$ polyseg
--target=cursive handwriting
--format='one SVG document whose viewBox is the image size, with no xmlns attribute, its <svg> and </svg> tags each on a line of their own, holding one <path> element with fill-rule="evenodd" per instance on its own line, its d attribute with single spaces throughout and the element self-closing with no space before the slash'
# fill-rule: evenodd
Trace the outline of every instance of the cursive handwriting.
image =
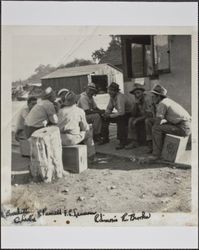
<svg viewBox="0 0 199 250">
<path fill-rule="evenodd" d="M 78 218 L 79 216 L 92 215 L 96 214 L 96 212 L 90 212 L 92 211 L 84 212 L 78 212 L 78 211 L 75 207 L 75 209 L 64 210 L 64 215 L 66 216 L 70 216 Z"/>
<path fill-rule="evenodd" d="M 33 214 L 28 215 L 28 216 L 23 214 L 22 216 L 18 216 L 14 218 L 13 222 L 16 224 L 24 222 L 36 222 L 36 219 Z"/>
<path fill-rule="evenodd" d="M 6 217 L 18 215 L 23 214 L 28 214 L 29 213 L 28 209 L 30 208 L 21 208 L 23 209 L 17 208 L 17 210 L 16 211 L 12 211 L 11 213 L 10 209 L 6 211 Z"/>
<path fill-rule="evenodd" d="M 149 219 L 151 216 L 150 212 L 147 216 L 146 213 L 143 211 L 141 215 L 142 216 L 136 216 L 136 214 L 134 213 L 129 214 L 131 213 L 125 213 L 121 216 L 122 222 L 129 221 L 140 220 Z"/>
<path fill-rule="evenodd" d="M 106 218 L 104 214 L 98 213 L 94 216 L 94 221 L 97 223 L 102 222 L 111 223 L 118 222 L 118 220 L 116 216 L 114 216 L 111 218 Z"/>
</svg>

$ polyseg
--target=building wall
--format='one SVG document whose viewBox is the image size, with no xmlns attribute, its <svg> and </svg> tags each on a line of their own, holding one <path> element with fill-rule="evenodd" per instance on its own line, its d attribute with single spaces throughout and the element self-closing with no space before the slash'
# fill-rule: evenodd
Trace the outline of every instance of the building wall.
<svg viewBox="0 0 199 250">
<path fill-rule="evenodd" d="M 165 74 L 160 75 L 160 79 L 161 83 L 168 91 L 168 96 L 170 97 L 182 105 L 187 111 L 191 113 L 191 36 L 185 35 L 177 35 L 171 37 L 171 50 L 170 54 L 171 58 L 171 73 Z"/>
<path fill-rule="evenodd" d="M 56 91 L 58 91 L 63 88 L 66 88 L 71 90 L 75 92 L 73 93 L 79 94 L 84 91 L 88 83 L 88 78 L 86 74 L 85 76 L 81 76 L 67 77 L 51 79 L 42 79 L 42 87 L 44 88 L 51 87 Z"/>
<path fill-rule="evenodd" d="M 170 52 L 171 68 L 171 72 L 169 73 L 160 74 L 159 77 L 160 82 L 168 91 L 168 96 L 180 104 L 191 114 L 191 36 L 187 35 L 176 35 L 171 37 L 171 48 Z M 124 92 L 127 93 L 132 89 L 135 79 L 129 79 L 124 82 Z M 145 78 L 145 86 L 148 91 L 150 89 L 159 82 L 156 80 L 149 80 L 149 78 Z"/>
<path fill-rule="evenodd" d="M 55 90 L 57 91 L 63 88 L 67 88 L 72 90 L 77 94 L 79 94 L 84 90 L 91 78 L 87 75 L 82 75 L 80 76 L 66 77 L 50 79 L 42 79 L 42 87 L 45 88 L 49 86 L 50 86 Z M 111 82 L 115 82 L 119 84 L 122 93 L 124 88 L 123 74 L 122 72 L 108 65 L 103 65 L 102 67 L 98 67 L 100 68 L 94 72 L 93 73 L 93 74 L 98 75 L 107 75 L 108 80 L 108 84 L 109 86 Z"/>
</svg>

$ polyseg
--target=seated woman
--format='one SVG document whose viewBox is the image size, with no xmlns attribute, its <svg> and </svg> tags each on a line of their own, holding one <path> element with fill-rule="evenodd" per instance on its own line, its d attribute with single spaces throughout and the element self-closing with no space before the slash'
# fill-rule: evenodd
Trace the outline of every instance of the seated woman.
<svg viewBox="0 0 199 250">
<path fill-rule="evenodd" d="M 62 143 L 63 146 L 75 145 L 80 143 L 82 142 L 86 144 L 87 145 L 88 159 L 92 161 L 93 159 L 94 161 L 95 149 L 92 134 L 92 132 L 86 120 L 85 114 L 84 110 L 76 106 L 76 95 L 71 91 L 70 91 L 65 95 L 65 99 L 63 104 L 63 108 L 59 110 L 58 115 L 58 126 L 60 130 Z"/>
</svg>

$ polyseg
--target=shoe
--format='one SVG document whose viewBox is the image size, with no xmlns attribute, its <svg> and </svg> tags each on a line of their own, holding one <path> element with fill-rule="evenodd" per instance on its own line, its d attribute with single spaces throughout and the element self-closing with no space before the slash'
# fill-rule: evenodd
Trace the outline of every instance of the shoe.
<svg viewBox="0 0 199 250">
<path fill-rule="evenodd" d="M 160 156 L 152 155 L 151 155 L 147 157 L 148 160 L 155 161 L 160 159 Z"/>
<path fill-rule="evenodd" d="M 99 141 L 97 145 L 103 145 L 109 143 L 111 141 L 108 139 L 102 139 L 100 142 Z"/>
<path fill-rule="evenodd" d="M 125 146 L 124 144 L 120 144 L 114 148 L 117 150 L 120 150 L 126 147 Z"/>
<path fill-rule="evenodd" d="M 129 150 L 127 149 L 133 149 L 139 147 L 139 144 L 135 141 L 132 142 L 124 147 L 126 148 L 125 149 Z"/>
<path fill-rule="evenodd" d="M 147 145 L 148 149 L 147 148 L 146 153 L 151 154 L 152 154 L 153 149 L 152 145 L 152 141 L 150 140 L 151 141 L 147 141 Z"/>
</svg>

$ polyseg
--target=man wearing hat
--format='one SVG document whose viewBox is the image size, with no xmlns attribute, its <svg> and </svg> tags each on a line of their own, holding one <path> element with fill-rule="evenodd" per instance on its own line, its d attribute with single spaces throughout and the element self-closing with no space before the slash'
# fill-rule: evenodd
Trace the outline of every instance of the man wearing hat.
<svg viewBox="0 0 199 250">
<path fill-rule="evenodd" d="M 103 133 L 104 143 L 108 142 L 109 140 L 109 123 L 116 123 L 117 125 L 117 137 L 119 140 L 119 145 L 115 148 L 118 149 L 123 149 L 127 143 L 128 125 L 128 121 L 131 114 L 132 107 L 132 103 L 130 99 L 127 95 L 120 93 L 119 85 L 117 83 L 113 82 L 112 82 L 108 88 L 108 92 L 110 96 L 109 104 L 108 105 L 104 115 L 104 119 L 105 119 L 103 127 Z M 112 112 L 115 108 L 116 112 Z"/>
<path fill-rule="evenodd" d="M 89 83 L 86 88 L 86 91 L 82 93 L 81 94 L 77 104 L 78 107 L 83 109 L 85 111 L 86 115 L 86 119 L 89 124 L 92 124 L 93 128 L 93 137 L 95 142 L 100 142 L 101 140 L 101 136 L 102 120 L 101 115 L 104 111 L 99 109 L 97 106 L 96 101 L 95 103 L 93 96 L 98 92 L 94 83 Z"/>
<path fill-rule="evenodd" d="M 15 139 L 18 141 L 26 139 L 25 128 L 25 119 L 30 111 L 35 106 L 37 102 L 37 98 L 34 96 L 29 96 L 27 100 L 27 105 L 24 107 L 22 109 L 18 117 L 16 125 L 15 135 Z"/>
<path fill-rule="evenodd" d="M 140 84 L 135 83 L 133 90 L 129 92 L 134 95 L 135 99 L 135 101 L 131 114 L 132 117 L 129 119 L 128 130 L 128 138 L 130 142 L 125 148 L 130 149 L 138 147 L 140 143 L 144 141 L 145 138 L 146 140 L 148 145 L 151 146 L 152 134 L 151 136 L 152 130 L 152 125 L 150 128 L 148 124 L 150 124 L 150 119 L 154 119 L 152 118 L 155 117 L 155 106 L 153 102 L 152 101 L 152 96 L 150 96 L 146 93 L 145 92 L 145 88 Z"/>
<path fill-rule="evenodd" d="M 71 91 L 69 91 L 65 96 L 63 104 L 63 108 L 59 110 L 58 115 L 58 126 L 60 130 L 61 135 L 62 145 L 68 146 L 69 145 L 75 145 L 80 143 L 83 142 L 87 145 L 88 159 L 90 160 L 94 157 L 95 153 L 95 149 L 92 136 L 92 131 L 91 133 L 90 128 L 86 120 L 85 113 L 81 108 L 77 107 L 76 102 L 76 95 Z"/>
<path fill-rule="evenodd" d="M 48 125 L 56 125 L 58 121 L 57 115 L 56 114 L 56 110 L 54 104 L 55 98 L 56 100 L 56 95 L 54 91 L 53 91 L 51 87 L 47 87 L 49 88 L 45 89 L 42 98 L 31 110 L 27 116 L 25 120 L 25 129 L 27 137 L 29 138 L 34 131 Z"/>
<path fill-rule="evenodd" d="M 60 89 L 57 94 L 57 95 L 59 99 L 58 98 L 57 102 L 59 105 L 61 109 L 64 105 L 63 104 L 65 99 L 65 95 L 69 92 L 69 90 L 65 88 L 61 89 Z"/>
<path fill-rule="evenodd" d="M 157 105 L 156 115 L 156 119 L 154 125 L 152 129 L 152 137 L 153 147 L 152 152 L 153 156 L 150 158 L 154 159 L 158 159 L 161 155 L 162 147 L 163 147 L 164 137 L 167 134 L 171 134 L 179 136 L 186 136 L 190 135 L 191 131 L 191 118 L 188 112 L 179 104 L 167 97 L 167 91 L 165 88 L 158 84 L 151 91 L 153 94 L 154 103 Z"/>
</svg>

